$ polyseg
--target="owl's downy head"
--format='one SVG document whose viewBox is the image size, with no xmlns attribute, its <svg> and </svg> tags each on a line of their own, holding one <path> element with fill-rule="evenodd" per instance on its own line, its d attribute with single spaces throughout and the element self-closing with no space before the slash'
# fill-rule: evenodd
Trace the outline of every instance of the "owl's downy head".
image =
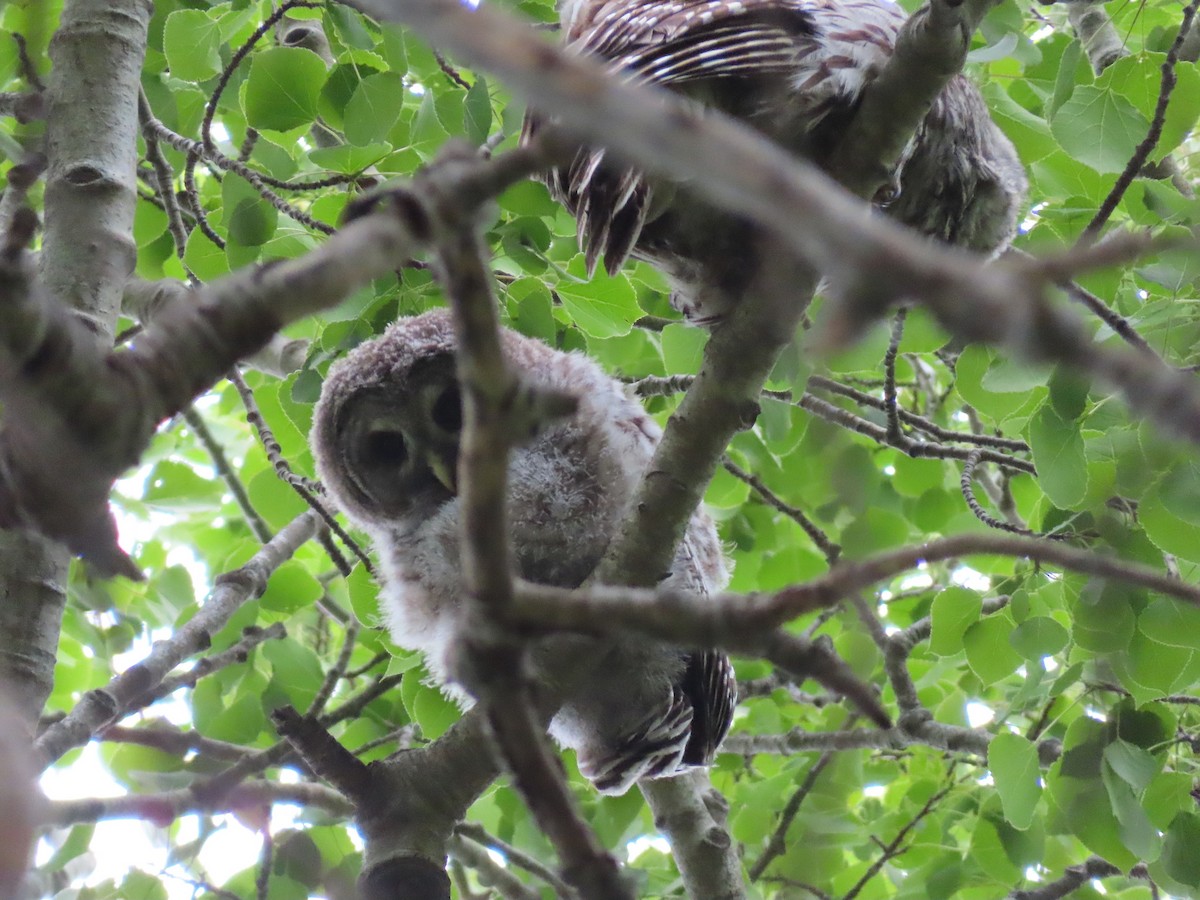
<svg viewBox="0 0 1200 900">
<path fill-rule="evenodd" d="M 367 525 L 428 513 L 454 496 L 456 466 L 462 422 L 462 403 L 455 371 L 453 323 L 445 310 L 438 310 L 393 324 L 383 335 L 363 344 L 331 368 L 315 411 L 311 441 L 319 476 L 342 509 L 360 524 Z"/>
</svg>

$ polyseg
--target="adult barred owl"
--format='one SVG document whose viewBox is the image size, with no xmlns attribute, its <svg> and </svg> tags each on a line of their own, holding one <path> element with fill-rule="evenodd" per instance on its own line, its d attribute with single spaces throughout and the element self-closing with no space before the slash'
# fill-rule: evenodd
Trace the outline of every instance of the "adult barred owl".
<svg viewBox="0 0 1200 900">
<path fill-rule="evenodd" d="M 384 581 L 385 612 L 393 637 L 402 646 L 422 651 L 435 680 L 447 684 L 450 649 L 464 601 L 460 562 L 460 501 L 454 486 L 462 413 L 454 359 L 455 339 L 451 316 L 439 310 L 396 322 L 382 336 L 363 344 L 331 368 L 315 411 L 311 442 L 319 475 L 339 507 L 372 537 Z M 527 444 L 513 450 L 509 467 L 508 525 L 517 574 L 530 581 L 561 587 L 579 587 L 598 563 L 624 515 L 661 432 L 635 400 L 584 355 L 556 351 L 532 339 L 505 330 L 501 343 L 507 362 L 524 383 L 568 394 L 578 405 L 570 417 L 548 424 Z M 737 692 L 728 658 L 713 652 L 692 653 L 646 641 L 624 639 L 607 645 L 603 659 L 568 697 L 550 726 L 552 736 L 577 752 L 580 770 L 603 792 L 621 793 L 639 778 L 671 775 L 683 767 L 708 764 L 730 724 Z M 693 516 L 664 583 L 703 595 L 726 584 L 725 564 L 711 519 L 699 512 Z M 555 636 L 537 643 L 531 655 L 535 677 L 549 682 L 574 667 L 582 637 Z M 462 691 L 448 685 L 447 692 L 464 701 Z"/>
<path fill-rule="evenodd" d="M 797 155 L 825 164 L 867 85 L 890 56 L 906 14 L 889 0 L 563 0 L 560 12 L 567 48 L 599 57 L 632 80 L 667 87 L 746 122 Z M 673 284 L 672 303 L 694 324 L 714 325 L 737 303 L 754 269 L 759 240 L 749 221 L 712 208 L 686 190 L 611 161 L 602 149 L 584 148 L 568 167 L 551 171 L 547 180 L 553 194 L 574 216 L 590 276 L 602 256 L 606 270 L 614 274 L 631 255 L 653 263 Z M 986 253 L 1001 249 L 1011 240 L 1028 182 L 1013 146 L 991 119 L 980 94 L 968 79 L 958 74 L 946 85 L 914 135 L 881 198 L 889 215 L 934 238 Z M 537 132 L 541 122 L 533 115 L 526 119 L 525 140 Z"/>
</svg>

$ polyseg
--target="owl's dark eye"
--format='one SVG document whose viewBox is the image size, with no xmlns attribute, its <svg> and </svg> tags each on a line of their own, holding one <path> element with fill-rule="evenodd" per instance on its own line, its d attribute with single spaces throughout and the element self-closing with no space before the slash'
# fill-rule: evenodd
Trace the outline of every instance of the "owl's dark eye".
<svg viewBox="0 0 1200 900">
<path fill-rule="evenodd" d="M 461 397 L 458 385 L 454 384 L 446 388 L 440 393 L 432 407 L 430 415 L 434 424 L 443 431 L 450 434 L 456 434 L 461 430 L 463 422 Z"/>
<path fill-rule="evenodd" d="M 371 465 L 382 466 L 402 466 L 408 456 L 408 451 L 405 439 L 401 432 L 393 430 L 375 430 L 369 432 L 365 437 L 363 444 L 363 462 Z"/>
</svg>

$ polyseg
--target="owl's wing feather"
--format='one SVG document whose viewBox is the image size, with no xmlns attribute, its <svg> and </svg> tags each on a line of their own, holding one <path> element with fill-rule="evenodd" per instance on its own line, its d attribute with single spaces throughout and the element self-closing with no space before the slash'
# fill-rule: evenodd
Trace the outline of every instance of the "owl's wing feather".
<svg viewBox="0 0 1200 900">
<path fill-rule="evenodd" d="M 713 650 L 706 650 L 690 656 L 681 687 L 693 706 L 691 733 L 681 761 L 686 765 L 702 766 L 710 763 L 731 725 L 737 698 L 737 687 L 732 665 L 726 654 Z"/>
<path fill-rule="evenodd" d="M 854 102 L 868 74 L 891 54 L 895 33 L 905 16 L 896 8 L 871 0 L 664 0 L 585 0 L 577 21 L 569 23 L 568 45 L 574 50 L 603 58 L 610 69 L 626 73 L 633 80 L 681 90 L 700 82 L 736 78 L 786 77 L 794 90 L 788 101 L 796 120 L 814 128 L 840 102 Z M 610 275 L 618 271 L 634 250 L 649 214 L 653 191 L 642 173 L 607 163 L 603 149 L 582 151 L 566 172 L 554 172 L 548 180 L 552 192 L 577 217 L 577 235 L 591 276 L 601 256 Z M 524 130 L 526 139 L 536 131 L 536 122 L 528 116 Z"/>
<path fill-rule="evenodd" d="M 668 702 L 647 717 L 601 758 L 580 758 L 580 770 L 603 793 L 623 794 L 637 780 L 677 774 L 682 767 L 709 765 L 730 727 L 737 698 L 737 688 L 732 666 L 727 656 L 719 651 L 707 650 L 688 655 L 686 670 L 680 682 L 673 688 Z"/>
<path fill-rule="evenodd" d="M 681 763 L 689 738 L 694 712 L 690 699 L 678 688 L 673 688 L 666 703 L 650 714 L 603 757 L 581 757 L 579 761 L 580 770 L 601 793 L 622 794 L 634 783 L 642 778 L 675 773 Z"/>
</svg>

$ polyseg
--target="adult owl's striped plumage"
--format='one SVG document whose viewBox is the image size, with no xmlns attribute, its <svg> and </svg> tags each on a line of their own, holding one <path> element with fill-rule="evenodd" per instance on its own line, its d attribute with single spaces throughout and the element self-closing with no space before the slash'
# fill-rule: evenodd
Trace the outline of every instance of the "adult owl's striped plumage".
<svg viewBox="0 0 1200 900">
<path fill-rule="evenodd" d="M 867 85 L 890 56 L 906 14 L 889 0 L 565 0 L 560 10 L 567 48 L 600 57 L 632 80 L 660 85 L 745 121 L 795 153 L 821 164 L 827 160 Z M 747 221 L 713 209 L 684 189 L 612 162 L 602 149 L 581 149 L 570 166 L 553 171 L 547 179 L 553 193 L 576 216 L 579 241 L 591 273 L 601 259 L 612 274 L 632 255 L 656 264 L 674 284 L 674 305 L 697 324 L 714 324 L 737 302 L 755 266 L 757 232 Z M 941 93 L 910 143 L 884 195 L 888 214 L 935 238 L 984 252 L 996 251 L 1011 240 L 1026 187 L 1025 175 L 1012 145 L 993 122 L 978 91 L 964 76 L 955 76 Z M 526 139 L 541 126 L 533 115 L 526 122 Z"/>
</svg>

